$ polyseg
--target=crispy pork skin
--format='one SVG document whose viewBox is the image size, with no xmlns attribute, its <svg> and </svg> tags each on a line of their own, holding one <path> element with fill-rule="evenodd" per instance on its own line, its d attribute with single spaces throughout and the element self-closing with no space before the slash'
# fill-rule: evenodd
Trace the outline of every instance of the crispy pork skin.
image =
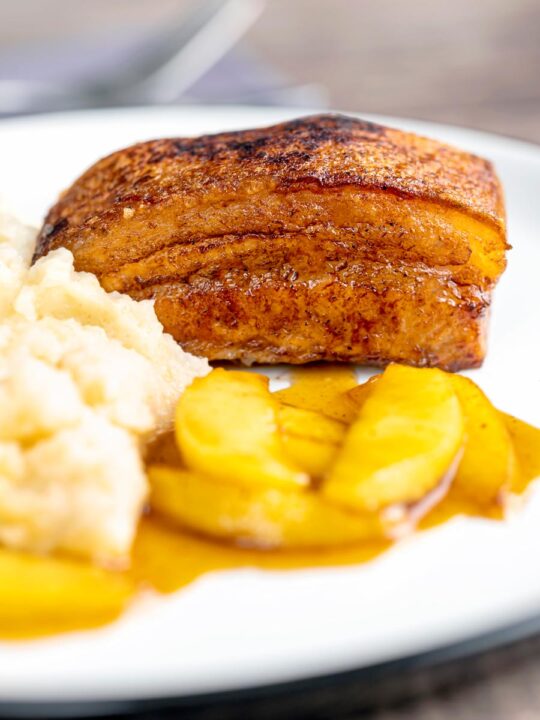
<svg viewBox="0 0 540 720">
<path fill-rule="evenodd" d="M 105 288 L 128 293 L 135 298 L 155 298 L 158 318 L 186 350 L 209 358 L 255 363 L 345 361 L 382 365 L 394 361 L 454 370 L 481 365 L 486 349 L 486 329 L 492 290 L 505 267 L 506 236 L 502 190 L 489 161 L 426 138 L 346 116 L 320 114 L 266 128 L 190 138 L 156 140 L 135 145 L 100 160 L 72 185 L 49 212 L 39 237 L 35 258 L 63 245 L 73 252 L 77 269 L 95 273 Z"/>
</svg>

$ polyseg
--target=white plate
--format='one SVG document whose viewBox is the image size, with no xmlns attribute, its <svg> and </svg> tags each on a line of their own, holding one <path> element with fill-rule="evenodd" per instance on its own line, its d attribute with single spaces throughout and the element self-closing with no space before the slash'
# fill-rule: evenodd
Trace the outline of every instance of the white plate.
<svg viewBox="0 0 540 720">
<path fill-rule="evenodd" d="M 540 611 L 540 492 L 533 493 L 527 508 L 513 520 L 503 524 L 461 518 L 405 541 L 371 563 L 356 567 L 305 570 L 287 573 L 246 570 L 212 573 L 170 597 L 141 600 L 119 621 L 105 629 L 16 644 L 0 644 L 0 701 L 97 701 L 178 696 L 244 688 L 359 668 L 459 642 L 531 617 Z M 507 196 L 511 250 L 508 269 L 496 291 L 489 355 L 483 369 L 470 373 L 499 407 L 540 426 L 540 324 L 538 278 L 540 270 L 540 148 L 513 140 L 450 127 L 383 117 L 382 121 L 448 141 L 493 159 L 503 180 Z M 135 141 L 164 136 L 178 136 L 267 124 L 298 114 L 287 110 L 232 108 L 141 109 L 56 115 L 0 122 L 0 194 L 15 211 L 38 224 L 57 193 L 100 156 Z"/>
</svg>

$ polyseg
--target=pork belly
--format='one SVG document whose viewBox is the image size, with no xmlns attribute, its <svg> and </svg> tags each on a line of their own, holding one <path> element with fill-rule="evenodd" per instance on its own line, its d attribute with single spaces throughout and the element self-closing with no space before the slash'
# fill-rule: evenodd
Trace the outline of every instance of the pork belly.
<svg viewBox="0 0 540 720">
<path fill-rule="evenodd" d="M 502 188 L 489 161 L 435 141 L 351 117 L 321 114 L 266 128 L 190 138 L 156 140 L 135 145 L 100 160 L 72 185 L 49 212 L 39 237 L 36 258 L 61 245 L 73 251 L 77 269 L 95 273 L 105 289 L 125 292 L 137 299 L 154 298 L 160 321 L 187 351 L 213 359 L 256 363 L 344 361 L 382 365 L 392 361 L 456 370 L 480 365 L 486 352 L 486 332 L 492 291 L 505 266 L 506 237 Z"/>
</svg>

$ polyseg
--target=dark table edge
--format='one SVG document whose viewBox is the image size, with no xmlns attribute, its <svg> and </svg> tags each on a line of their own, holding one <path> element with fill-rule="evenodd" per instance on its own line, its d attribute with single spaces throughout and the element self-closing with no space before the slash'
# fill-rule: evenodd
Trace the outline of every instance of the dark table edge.
<svg viewBox="0 0 540 720">
<path fill-rule="evenodd" d="M 446 675 L 458 664 L 478 658 L 494 650 L 501 650 L 540 635 L 540 613 L 524 620 L 462 641 L 404 657 L 356 669 L 249 688 L 184 696 L 172 696 L 135 699 L 52 701 L 0 701 L 0 718 L 78 718 L 131 715 L 137 715 L 175 709 L 183 711 L 230 705 L 238 706 L 247 701 L 274 701 L 321 690 L 334 691 L 353 685 L 361 691 L 390 684 L 400 687 L 400 681 L 409 682 L 416 672 L 443 670 Z M 367 700 L 362 706 L 370 706 L 369 691 L 365 695 Z"/>
</svg>

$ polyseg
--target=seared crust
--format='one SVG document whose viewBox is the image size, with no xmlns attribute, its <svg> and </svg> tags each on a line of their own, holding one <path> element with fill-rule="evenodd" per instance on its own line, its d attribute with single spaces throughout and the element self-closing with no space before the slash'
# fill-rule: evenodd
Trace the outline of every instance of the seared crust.
<svg viewBox="0 0 540 720">
<path fill-rule="evenodd" d="M 267 128 L 223 133 L 192 138 L 163 139 L 141 143 L 112 154 L 95 164 L 66 191 L 47 216 L 39 237 L 36 258 L 56 247 L 69 244 L 69 237 L 88 228 L 92 233 L 107 232 L 108 226 L 128 208 L 165 203 L 172 197 L 177 204 L 183 200 L 188 208 L 211 192 L 226 196 L 246 190 L 256 194 L 259 182 L 278 191 L 311 187 L 332 188 L 347 185 L 379 190 L 449 205 L 490 223 L 503 233 L 505 225 L 503 200 L 500 184 L 489 161 L 433 140 L 340 114 L 304 117 Z"/>
<path fill-rule="evenodd" d="M 77 269 L 95 272 L 106 289 L 127 292 L 136 298 L 156 298 L 156 310 L 165 328 L 188 350 L 208 357 L 253 362 L 307 362 L 313 360 L 344 360 L 382 364 L 391 360 L 456 369 L 480 365 L 485 352 L 486 325 L 491 291 L 505 265 L 505 220 L 501 187 L 489 161 L 430 140 L 354 118 L 322 114 L 260 129 L 183 139 L 156 140 L 132 146 L 100 160 L 68 189 L 49 213 L 40 234 L 35 259 L 60 245 L 73 250 Z"/>
</svg>

